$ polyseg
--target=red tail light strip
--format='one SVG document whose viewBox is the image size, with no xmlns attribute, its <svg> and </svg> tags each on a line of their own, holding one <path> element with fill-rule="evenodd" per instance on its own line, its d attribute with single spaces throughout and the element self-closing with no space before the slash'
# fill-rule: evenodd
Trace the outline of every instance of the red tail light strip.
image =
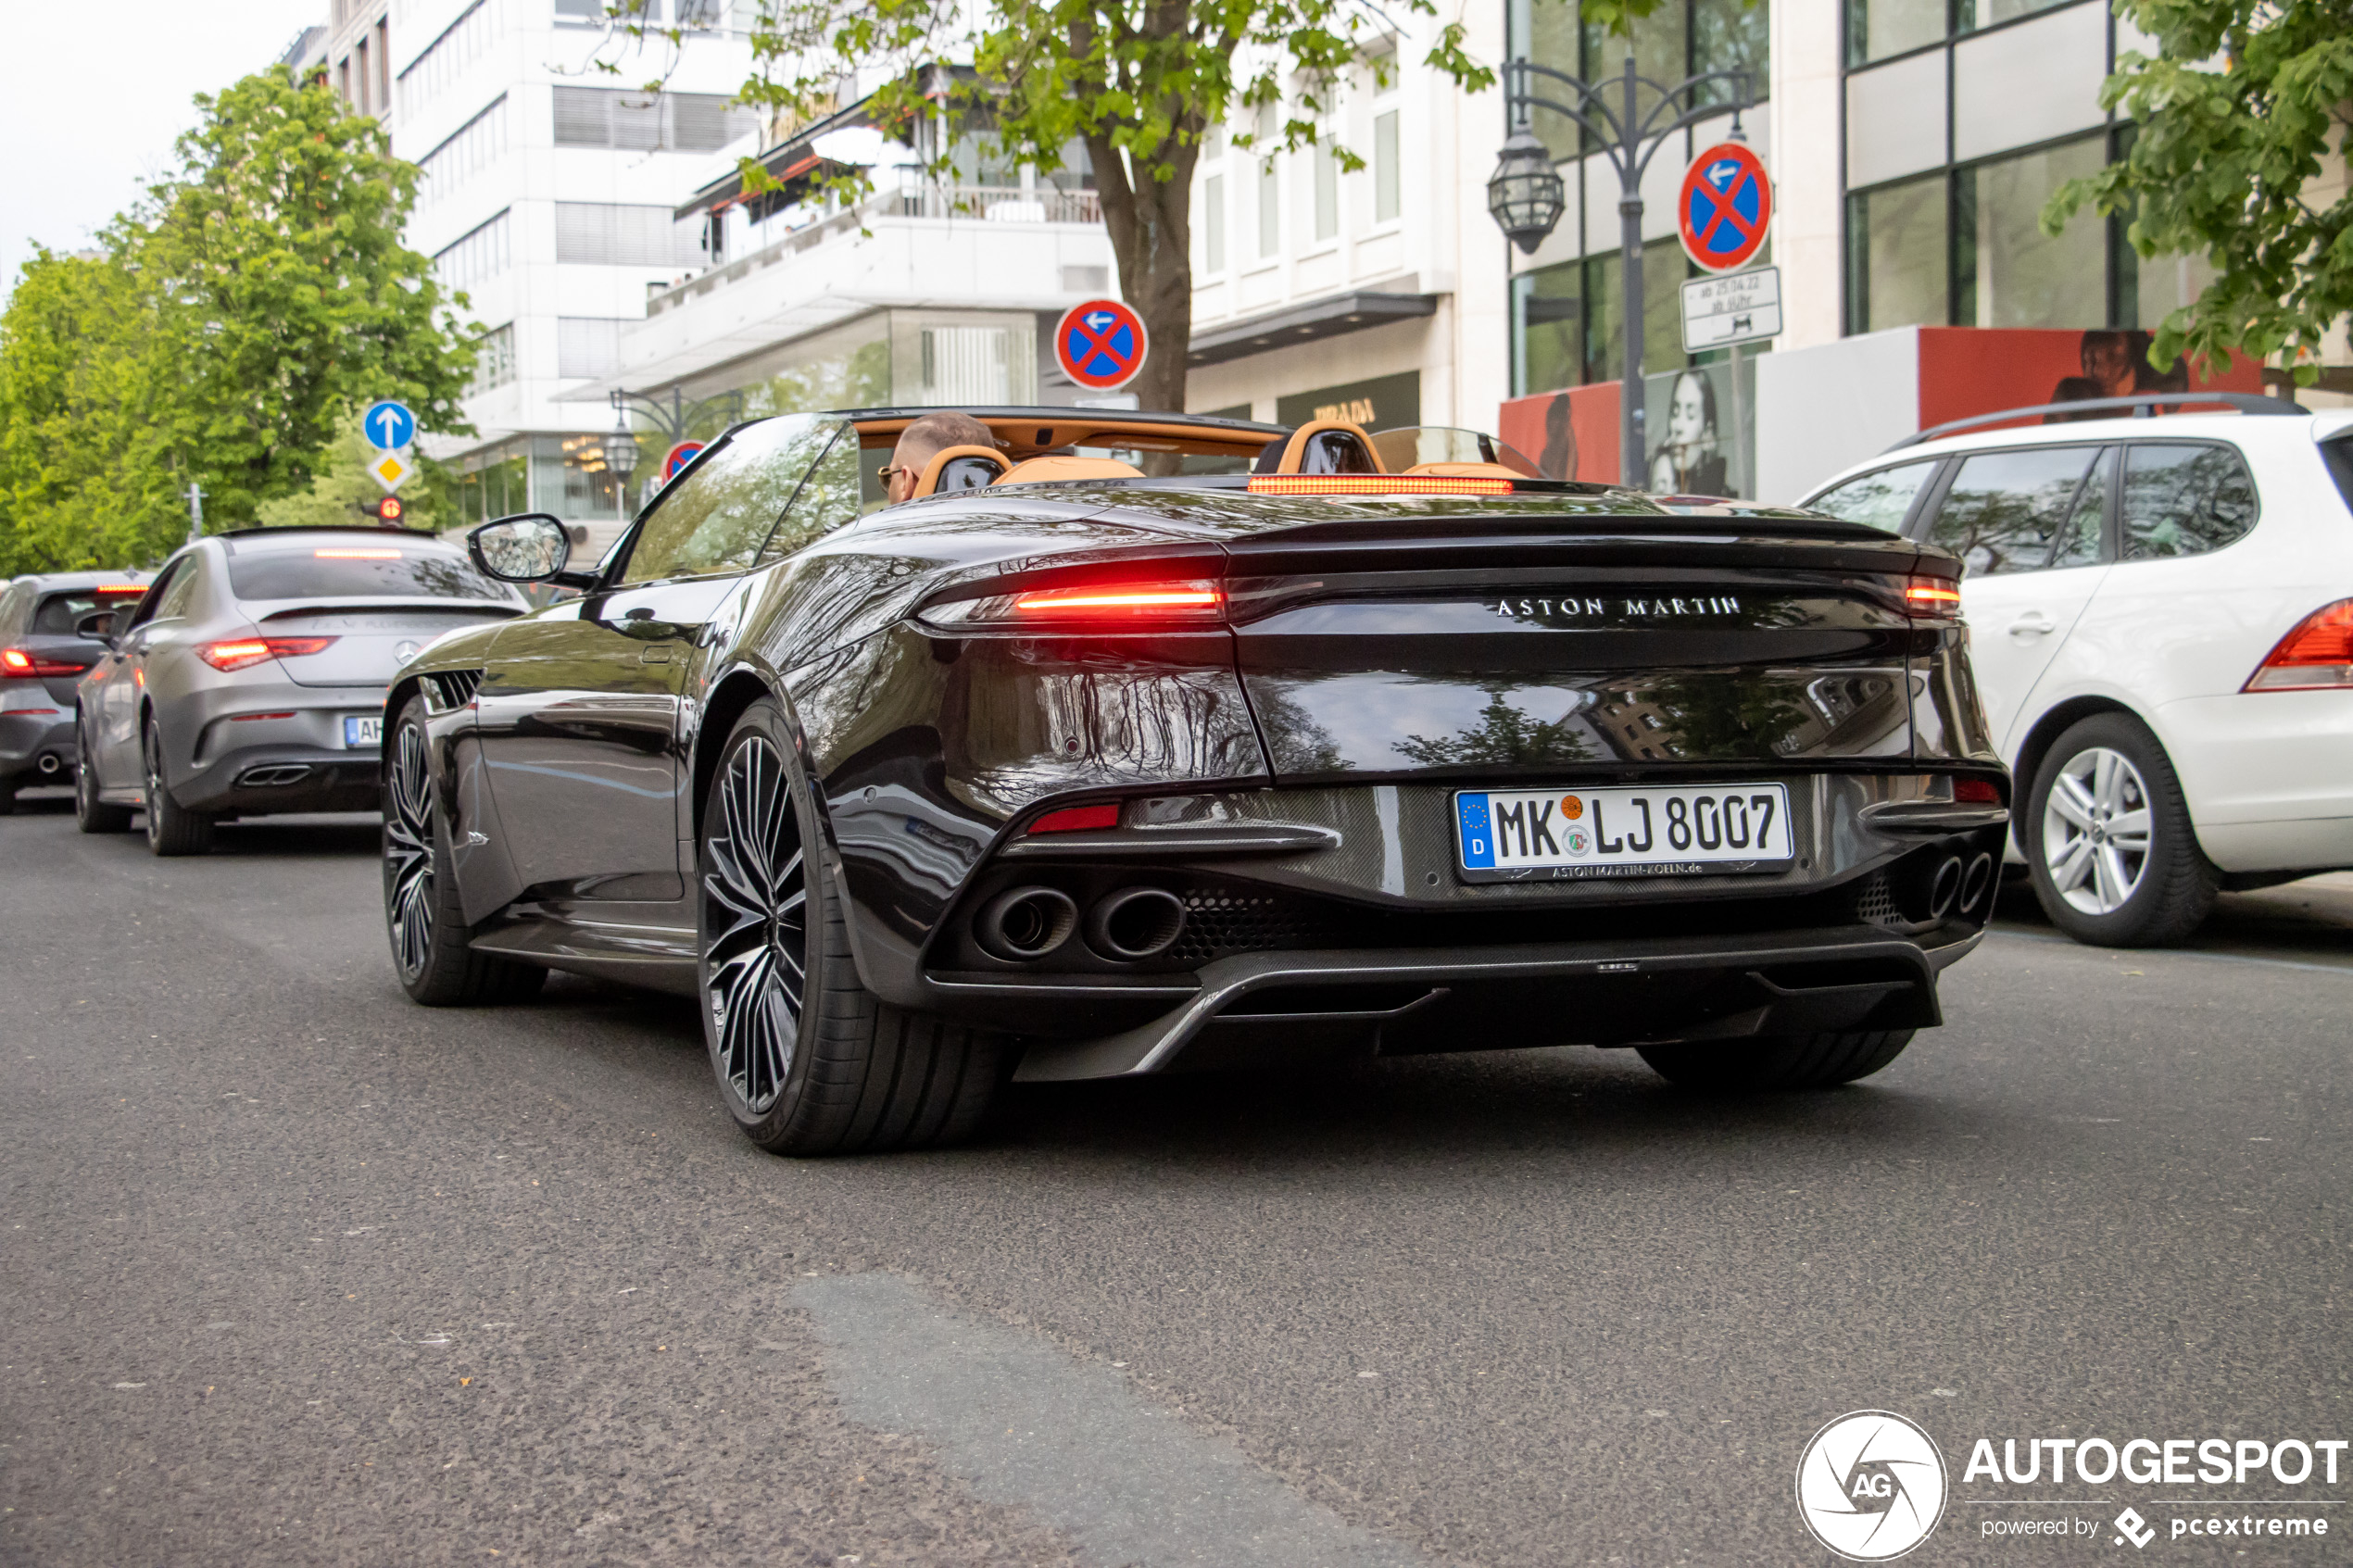
<svg viewBox="0 0 2353 1568">
<path fill-rule="evenodd" d="M 1906 591 L 1906 601 L 1908 613 L 1916 618 L 1940 619 L 1958 617 L 1961 596 L 1957 585 L 1944 580 L 1920 577 L 1909 579 Z"/>
<path fill-rule="evenodd" d="M 204 645 L 196 649 L 197 655 L 215 669 L 227 672 L 246 668 L 271 659 L 307 657 L 322 651 L 338 639 L 333 636 L 317 637 L 233 639 Z"/>
<path fill-rule="evenodd" d="M 1104 585 L 1026 592 L 1013 599 L 1013 610 L 1017 618 L 1172 618 L 1186 619 L 1213 618 L 1222 613 L 1226 600 L 1222 587 L 1212 582 L 1187 582 Z"/>
<path fill-rule="evenodd" d="M 90 667 L 87 661 L 78 663 L 57 659 L 33 651 L 18 648 L 0 649 L 0 678 L 53 677 L 78 676 Z"/>
<path fill-rule="evenodd" d="M 1514 483 L 1504 479 L 1435 475 L 1280 475 L 1252 477 L 1248 483 L 1249 493 L 1265 495 L 1502 495 L 1514 493 Z"/>
</svg>

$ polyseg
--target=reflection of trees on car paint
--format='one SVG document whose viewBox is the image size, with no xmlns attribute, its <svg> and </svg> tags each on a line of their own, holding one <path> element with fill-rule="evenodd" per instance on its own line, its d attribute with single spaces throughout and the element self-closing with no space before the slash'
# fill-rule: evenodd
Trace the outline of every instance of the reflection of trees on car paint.
<svg viewBox="0 0 2353 1568">
<path fill-rule="evenodd" d="M 1344 771 L 1353 765 L 1329 730 L 1314 720 L 1303 707 L 1291 700 L 1276 682 L 1261 682 L 1252 690 L 1252 698 L 1276 771 L 1287 773 L 1314 773 Z"/>
<path fill-rule="evenodd" d="M 1479 722 L 1449 737 L 1431 738 L 1415 734 L 1396 743 L 1395 750 L 1422 766 L 1569 762 L 1592 760 L 1594 753 L 1587 729 L 1579 721 L 1586 703 L 1581 697 L 1560 719 L 1541 721 L 1511 702 L 1504 689 L 1487 689 L 1488 703 L 1479 710 Z"/>
<path fill-rule="evenodd" d="M 1781 754 L 1775 742 L 1799 729 L 1810 718 L 1797 684 L 1760 671 L 1729 678 L 1726 672 L 1707 671 L 1658 677 L 1650 683 L 1646 695 L 1665 717 L 1668 756 L 1728 759 L 1739 758 L 1771 759 Z"/>
</svg>

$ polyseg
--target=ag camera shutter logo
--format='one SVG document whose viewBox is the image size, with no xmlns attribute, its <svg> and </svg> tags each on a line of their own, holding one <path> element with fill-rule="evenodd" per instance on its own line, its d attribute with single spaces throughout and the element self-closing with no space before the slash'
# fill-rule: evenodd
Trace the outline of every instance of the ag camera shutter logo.
<svg viewBox="0 0 2353 1568">
<path fill-rule="evenodd" d="M 1925 1431 L 1906 1418 L 1889 1411 L 1866 1410 L 1837 1417 L 1816 1433 L 1801 1455 L 1796 1479 L 1797 1504 L 1810 1534 L 1831 1552 L 1854 1562 L 1879 1562 L 1904 1556 L 1928 1537 L 1938 1523 L 1946 1500 L 1948 1481 L 1942 1455 Z"/>
</svg>

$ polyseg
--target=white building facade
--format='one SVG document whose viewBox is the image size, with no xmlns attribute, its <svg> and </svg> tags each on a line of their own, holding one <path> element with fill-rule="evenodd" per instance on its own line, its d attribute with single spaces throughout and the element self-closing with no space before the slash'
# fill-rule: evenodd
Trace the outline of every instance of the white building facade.
<svg viewBox="0 0 2353 1568">
<path fill-rule="evenodd" d="M 612 37 L 598 0 L 333 0 L 322 69 L 355 108 L 384 121 L 396 153 L 424 170 L 407 241 L 433 258 L 439 280 L 466 295 L 481 345 L 475 380 L 464 406 L 477 436 L 436 439 L 433 450 L 462 472 L 465 512 L 477 518 L 529 508 L 595 522 L 619 518 L 623 503 L 599 447 L 610 412 L 562 395 L 613 373 L 623 327 L 644 319 L 648 293 L 697 272 L 707 264 L 697 228 L 673 220 L 678 194 L 723 147 L 754 148 L 758 118 L 731 102 L 750 67 L 749 46 L 722 0 L 650 0 L 647 19 L 692 29 L 673 61 L 665 44 Z M 654 95 L 618 84 L 664 75 L 670 90 Z M 618 77 L 593 69 L 599 56 L 622 67 Z"/>
<path fill-rule="evenodd" d="M 1740 128 L 1774 176 L 1777 215 L 1761 263 L 1780 268 L 1784 332 L 1740 355 L 1683 350 L 1678 289 L 1699 273 L 1676 240 L 1676 192 L 1692 157 L 1733 131 L 1729 111 L 1675 136 L 1655 157 L 1643 184 L 1644 398 L 1655 443 L 1680 403 L 1705 402 L 1721 465 L 1652 458 L 1654 488 L 1667 476 L 1778 501 L 1935 417 L 2045 400 L 2061 381 L 2091 382 L 2145 351 L 2146 334 L 2204 283 L 2202 262 L 2135 256 L 2120 220 L 2082 212 L 2056 238 L 2039 232 L 2040 207 L 2058 184 L 2123 156 L 2133 128 L 2102 107 L 2098 94 L 2120 53 L 2155 48 L 2096 0 L 1667 0 L 1625 40 L 1581 27 L 1574 0 L 1494 0 L 1462 12 L 1475 56 L 1526 58 L 1598 83 L 1632 54 L 1642 77 L 1668 83 L 1712 69 L 1747 71 L 1755 101 Z M 1340 175 L 1318 150 L 1258 157 L 1225 141 L 1209 148 L 1194 182 L 1195 318 L 1189 407 L 1288 420 L 1346 408 L 1378 424 L 1450 423 L 1504 432 L 1537 456 L 1546 427 L 1528 399 L 1574 393 L 1583 476 L 1617 479 L 1615 390 L 1624 371 L 1617 177 L 1564 116 L 1532 117 L 1567 184 L 1567 211 L 1533 256 L 1507 246 L 1486 210 L 1485 184 L 1507 129 L 1502 93 L 1462 94 L 1421 65 L 1434 23 L 1416 18 L 1403 36 L 1375 44 L 1402 62 L 1394 88 L 1353 82 L 1333 128 L 1369 168 Z M 1974 358 L 2013 360 L 2011 383 L 1979 365 L 1962 388 L 1947 368 Z M 2241 364 L 2230 384 L 2254 390 L 2258 368 Z"/>
</svg>

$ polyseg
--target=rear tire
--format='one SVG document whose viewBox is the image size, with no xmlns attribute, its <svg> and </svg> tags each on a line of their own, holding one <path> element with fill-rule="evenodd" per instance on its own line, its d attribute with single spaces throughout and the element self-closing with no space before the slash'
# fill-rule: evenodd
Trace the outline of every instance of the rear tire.
<svg viewBox="0 0 2353 1568">
<path fill-rule="evenodd" d="M 1910 1044 L 1915 1031 L 1897 1031 L 1768 1036 L 1726 1042 L 1637 1047 L 1641 1056 L 1655 1071 L 1679 1086 L 1705 1092 L 1734 1093 L 1828 1088 L 1866 1077 L 1885 1068 Z"/>
<path fill-rule="evenodd" d="M 387 932 L 396 972 L 410 999 L 424 1006 L 460 1006 L 522 1000 L 537 993 L 546 982 L 546 969 L 472 951 L 440 805 L 426 766 L 428 737 L 422 698 L 414 698 L 404 708 L 384 747 L 383 869 Z"/>
<path fill-rule="evenodd" d="M 2104 712 L 2073 725 L 2054 744 L 2033 779 L 2020 820 L 2020 838 L 2037 898 L 2052 923 L 2081 943 L 2119 947 L 2166 947 L 2185 941 L 2211 912 L 2222 875 L 2203 855 L 2176 774 L 2159 741 L 2141 721 L 2122 712 Z"/>
<path fill-rule="evenodd" d="M 212 847 L 212 819 L 182 809 L 173 798 L 163 774 L 162 745 L 157 726 L 150 720 L 145 730 L 143 751 L 146 837 L 150 851 L 160 858 L 208 854 Z"/>
<path fill-rule="evenodd" d="M 843 901 L 818 854 L 802 852 L 820 842 L 810 787 L 790 760 L 796 753 L 780 709 L 765 698 L 746 710 L 724 744 L 706 808 L 698 864 L 700 1013 L 722 1098 L 744 1134 L 771 1152 L 802 1157 L 956 1144 L 979 1127 L 1003 1075 L 1006 1046 L 1000 1035 L 885 1003 L 862 987 L 850 955 Z"/>
<path fill-rule="evenodd" d="M 129 808 L 104 802 L 99 797 L 100 782 L 84 732 L 77 721 L 77 766 L 75 811 L 79 831 L 89 834 L 123 833 L 130 829 L 132 813 Z"/>
<path fill-rule="evenodd" d="M 17 785 L 14 781 L 0 782 L 0 816 L 12 815 L 16 809 Z"/>
</svg>

